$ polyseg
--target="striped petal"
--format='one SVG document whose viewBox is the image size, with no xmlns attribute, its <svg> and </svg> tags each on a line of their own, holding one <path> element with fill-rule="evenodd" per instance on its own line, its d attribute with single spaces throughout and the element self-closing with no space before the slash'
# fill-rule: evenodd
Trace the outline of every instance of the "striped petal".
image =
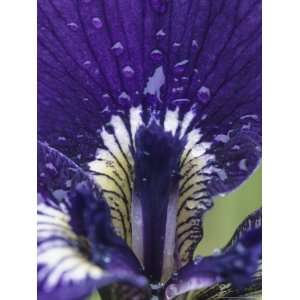
<svg viewBox="0 0 300 300">
<path fill-rule="evenodd" d="M 56 299 L 60 300 L 77 299 L 85 299 L 94 289 L 116 282 L 127 282 L 142 287 L 147 281 L 140 275 L 141 270 L 137 260 L 121 239 L 114 234 L 110 221 L 109 211 L 101 195 L 87 176 L 79 167 L 57 151 L 39 143 L 38 148 L 38 269 L 38 296 L 40 300 Z"/>
<path fill-rule="evenodd" d="M 179 295 L 195 290 L 200 290 L 192 293 L 192 299 L 216 299 L 224 297 L 232 297 L 236 295 L 258 292 L 261 287 L 261 211 L 259 210 L 248 217 L 238 228 L 231 240 L 221 253 L 213 256 L 196 258 L 176 273 L 167 284 L 165 290 L 166 299 L 172 299 Z"/>
</svg>

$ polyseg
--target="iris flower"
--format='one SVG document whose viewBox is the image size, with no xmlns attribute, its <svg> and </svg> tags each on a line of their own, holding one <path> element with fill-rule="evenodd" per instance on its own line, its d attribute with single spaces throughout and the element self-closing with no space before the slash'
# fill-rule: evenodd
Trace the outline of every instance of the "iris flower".
<svg viewBox="0 0 300 300">
<path fill-rule="evenodd" d="M 261 149 L 261 0 L 47 0 L 38 0 L 38 279 L 38 297 L 42 300 L 84 300 L 95 291 L 99 291 L 103 300 L 182 299 L 206 299 L 252 295 L 260 289 L 261 233 L 261 210 L 254 212 L 239 227 L 227 246 L 219 252 L 207 257 L 195 257 L 195 249 L 203 236 L 202 224 L 203 216 L 212 206 L 216 196 L 228 193 L 244 182 L 260 163 Z"/>
</svg>

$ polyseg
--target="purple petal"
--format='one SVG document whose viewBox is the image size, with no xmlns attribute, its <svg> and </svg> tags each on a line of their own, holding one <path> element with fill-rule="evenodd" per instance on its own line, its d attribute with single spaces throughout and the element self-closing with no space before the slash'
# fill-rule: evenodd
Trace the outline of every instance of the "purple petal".
<svg viewBox="0 0 300 300">
<path fill-rule="evenodd" d="M 254 287 L 248 288 L 251 283 L 257 287 L 260 281 L 261 271 L 259 268 L 261 257 L 261 211 L 258 211 L 251 215 L 240 225 L 229 244 L 223 250 L 220 254 L 206 257 L 198 257 L 178 271 L 170 280 L 166 285 L 165 290 L 166 299 L 172 299 L 177 296 L 196 289 L 204 289 L 197 293 L 199 299 L 206 299 L 199 296 L 203 295 L 209 296 L 212 289 L 221 295 L 220 288 L 214 286 L 217 284 L 224 283 L 231 283 L 235 289 L 228 287 L 227 293 L 245 293 Z M 194 299 L 198 299 L 196 296 Z"/>
<path fill-rule="evenodd" d="M 178 1 L 78 1 L 39 0 L 38 87 L 38 136 L 92 173 L 109 206 L 115 231 L 133 248 L 139 259 L 146 261 L 149 253 L 155 253 L 147 264 L 157 270 L 157 264 L 162 266 L 165 278 L 174 268 L 184 265 L 192 258 L 194 249 L 202 237 L 201 220 L 203 213 L 212 206 L 212 196 L 230 191 L 240 185 L 254 170 L 260 160 L 261 114 L 261 2 L 256 0 L 242 1 Z M 148 224 L 146 213 L 149 207 L 147 197 L 134 197 L 142 179 L 135 176 L 137 162 L 135 142 L 142 127 L 150 128 L 154 122 L 160 129 L 160 137 L 171 133 L 182 151 L 175 174 L 180 177 L 177 190 L 168 195 L 159 207 L 153 205 L 148 215 L 159 217 L 160 225 Z M 156 246 L 145 236 L 150 227 L 153 233 L 157 225 L 160 229 L 161 240 Z M 170 177 L 170 169 L 167 165 L 162 173 Z M 154 194 L 155 187 L 147 191 Z M 155 271 L 157 278 L 162 270 Z M 148 174 L 156 173 L 148 168 Z M 169 161 L 177 161 L 177 156 Z"/>
<path fill-rule="evenodd" d="M 114 234 L 110 221 L 109 210 L 101 195 L 87 176 L 80 168 L 60 153 L 43 144 L 38 144 L 38 151 L 38 253 L 38 293 L 39 299 L 56 299 L 60 300 L 77 299 L 83 299 L 96 289 L 114 282 L 127 282 L 141 287 L 146 284 L 145 278 L 141 276 L 141 268 L 131 251 L 121 239 Z"/>
<path fill-rule="evenodd" d="M 39 62 L 38 76 L 39 86 L 39 136 L 74 160 L 82 162 L 87 161 L 94 156 L 97 146 L 101 145 L 101 139 L 97 138 L 97 131 L 109 120 L 109 116 L 121 109 L 126 115 L 130 106 L 140 104 L 159 110 L 177 105 L 185 112 L 195 105 L 197 113 L 194 124 L 205 132 L 211 142 L 217 134 L 227 135 L 229 130 L 249 127 L 254 132 L 259 131 L 261 75 L 260 53 L 261 23 L 260 16 L 260 1 L 173 1 L 169 3 L 165 1 L 78 1 L 39 0 L 38 30 L 39 34 L 38 52 Z"/>
</svg>

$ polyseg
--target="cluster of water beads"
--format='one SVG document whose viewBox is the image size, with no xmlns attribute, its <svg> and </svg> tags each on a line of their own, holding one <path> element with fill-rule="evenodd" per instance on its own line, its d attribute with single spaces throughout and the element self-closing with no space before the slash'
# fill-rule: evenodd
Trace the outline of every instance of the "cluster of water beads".
<svg viewBox="0 0 300 300">
<path fill-rule="evenodd" d="M 175 64 L 173 69 L 175 76 L 180 76 L 174 78 L 174 82 L 181 82 L 181 86 L 173 87 L 171 92 L 179 96 L 180 99 L 174 99 L 176 103 L 180 103 L 190 101 L 190 98 L 180 98 L 180 96 L 185 92 L 184 82 L 188 82 L 191 78 L 188 76 L 182 76 L 186 70 L 189 60 L 185 59 Z M 196 97 L 199 103 L 206 104 L 210 100 L 211 96 L 210 90 L 207 86 L 202 86 L 197 90 Z M 162 12 L 166 7 L 168 1 L 156 0 L 150 1 L 152 8 L 158 12 Z M 119 56 L 124 53 L 125 49 L 122 43 L 119 41 L 111 46 L 111 50 L 115 56 Z M 151 60 L 158 63 L 162 61 L 163 57 L 163 54 L 161 50 L 156 48 L 150 52 L 150 56 Z M 134 68 L 126 64 L 121 70 L 122 73 L 125 78 L 133 78 L 135 74 Z M 103 21 L 98 17 L 93 17 L 92 22 L 93 26 L 97 29 L 103 28 Z M 119 95 L 118 99 L 121 101 L 128 101 L 132 98 L 124 91 Z M 79 27 L 75 22 L 71 22 L 67 24 L 70 29 L 74 31 L 77 31 Z M 166 35 L 165 30 L 161 29 L 156 32 L 156 37 L 161 38 Z M 85 66 L 91 66 L 91 61 L 87 60 L 82 64 Z M 192 40 L 192 47 L 198 47 L 198 44 L 196 40 Z M 173 46 L 176 47 L 180 46 L 180 43 L 174 41 Z M 86 0 L 86 4 L 90 1 Z"/>
</svg>

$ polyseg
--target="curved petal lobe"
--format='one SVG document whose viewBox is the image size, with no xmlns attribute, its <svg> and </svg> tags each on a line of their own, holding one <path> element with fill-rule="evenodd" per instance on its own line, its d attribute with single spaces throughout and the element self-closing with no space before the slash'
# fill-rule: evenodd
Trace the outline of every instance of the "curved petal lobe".
<svg viewBox="0 0 300 300">
<path fill-rule="evenodd" d="M 82 170 L 63 155 L 43 144 L 38 144 L 38 151 L 38 262 L 38 293 L 39 299 L 54 299 L 63 300 L 83 299 L 99 287 L 115 282 L 125 281 L 138 286 L 146 285 L 146 280 L 141 275 L 141 269 L 136 259 L 123 241 L 114 234 L 110 221 L 109 211 L 101 195 L 90 180 Z"/>
<path fill-rule="evenodd" d="M 195 261 L 189 263 L 175 274 L 167 284 L 165 290 L 166 299 L 172 299 L 177 296 L 196 289 L 204 289 L 203 292 L 209 291 L 208 287 L 213 287 L 217 284 L 224 283 L 230 283 L 238 290 L 242 291 L 246 288 L 254 281 L 256 285 L 259 284 L 259 268 L 261 256 L 261 216 L 260 212 L 256 212 L 255 214 L 251 215 L 244 221 L 235 234 L 228 246 L 224 248 L 222 252 L 216 255 L 202 258 L 202 257 L 195 258 Z"/>
</svg>

